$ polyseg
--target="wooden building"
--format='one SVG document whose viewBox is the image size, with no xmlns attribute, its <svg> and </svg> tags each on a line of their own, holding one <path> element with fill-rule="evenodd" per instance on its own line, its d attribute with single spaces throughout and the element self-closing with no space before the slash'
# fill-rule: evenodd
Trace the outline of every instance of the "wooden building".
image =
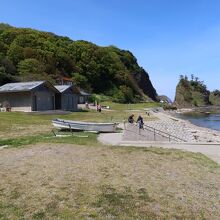
<svg viewBox="0 0 220 220">
<path fill-rule="evenodd" d="M 84 103 L 88 102 L 89 95 L 90 96 L 92 95 L 88 93 L 81 89 L 79 91 L 78 103 L 81 104 L 86 104 Z"/>
<path fill-rule="evenodd" d="M 0 87 L 0 101 L 1 105 L 6 105 L 10 106 L 11 110 L 14 111 L 24 111 L 28 112 L 33 111 L 40 111 L 51 110 L 55 109 L 55 95 L 60 92 L 53 86 L 53 85 L 46 81 L 37 81 L 33 82 L 29 82 L 11 83 L 6 84 Z"/>
<path fill-rule="evenodd" d="M 56 85 L 55 87 L 59 92 L 60 93 L 56 94 L 56 109 L 59 109 L 71 111 L 75 111 L 79 108 L 77 108 L 78 100 L 79 90 L 75 87 L 72 85 Z"/>
</svg>

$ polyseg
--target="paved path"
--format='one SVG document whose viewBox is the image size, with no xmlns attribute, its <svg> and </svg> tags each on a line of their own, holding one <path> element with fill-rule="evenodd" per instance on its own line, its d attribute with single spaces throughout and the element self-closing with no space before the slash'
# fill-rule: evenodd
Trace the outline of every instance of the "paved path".
<svg viewBox="0 0 220 220">
<path fill-rule="evenodd" d="M 218 143 L 182 143 L 166 142 L 138 141 L 123 141 L 123 133 L 114 133 L 112 134 L 100 134 L 98 138 L 99 141 L 103 143 L 108 145 L 123 146 L 145 147 L 159 147 L 171 149 L 178 149 L 193 152 L 198 152 L 204 154 L 215 161 L 220 164 L 220 144 Z"/>
<path fill-rule="evenodd" d="M 123 141 L 118 145 L 122 146 L 126 146 L 145 147 L 160 147 L 170 149 L 178 149 L 197 153 L 201 153 L 207 156 L 215 161 L 220 164 L 220 144 L 218 143 L 214 144 L 202 143 L 175 143 L 169 142 L 171 143 L 163 142 L 153 142 L 135 141 L 136 142 L 131 141 L 129 142 Z"/>
<path fill-rule="evenodd" d="M 123 133 L 101 133 L 100 135 L 99 133 L 98 140 L 102 143 L 108 145 L 120 145 L 120 144 L 122 140 Z"/>
</svg>

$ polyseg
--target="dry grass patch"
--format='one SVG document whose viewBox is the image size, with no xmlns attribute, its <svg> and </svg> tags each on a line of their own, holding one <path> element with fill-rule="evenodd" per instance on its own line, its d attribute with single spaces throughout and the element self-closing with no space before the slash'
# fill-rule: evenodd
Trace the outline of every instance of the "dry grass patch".
<svg viewBox="0 0 220 220">
<path fill-rule="evenodd" d="M 147 149 L 124 148 L 81 146 L 76 146 L 68 144 L 54 144 L 38 144 L 32 147 L 17 149 L 4 149 L 0 151 L 0 219 L 218 219 L 220 215 L 220 167 L 206 157 L 200 154 L 186 153 L 180 151 L 151 148 Z"/>
</svg>

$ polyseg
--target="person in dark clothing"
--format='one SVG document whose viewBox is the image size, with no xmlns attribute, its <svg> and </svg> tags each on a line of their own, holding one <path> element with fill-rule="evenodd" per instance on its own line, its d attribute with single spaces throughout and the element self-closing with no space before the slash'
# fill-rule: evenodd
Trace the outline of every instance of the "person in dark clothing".
<svg viewBox="0 0 220 220">
<path fill-rule="evenodd" d="M 101 112 L 102 109 L 100 104 L 98 104 L 97 107 L 97 111 L 100 112 Z"/>
<path fill-rule="evenodd" d="M 139 115 L 138 120 L 137 118 L 137 122 L 139 125 L 139 129 L 143 129 L 144 122 L 143 121 L 143 117 Z"/>
<path fill-rule="evenodd" d="M 128 118 L 128 122 L 130 123 L 134 123 L 134 114 L 130 115 Z"/>
</svg>

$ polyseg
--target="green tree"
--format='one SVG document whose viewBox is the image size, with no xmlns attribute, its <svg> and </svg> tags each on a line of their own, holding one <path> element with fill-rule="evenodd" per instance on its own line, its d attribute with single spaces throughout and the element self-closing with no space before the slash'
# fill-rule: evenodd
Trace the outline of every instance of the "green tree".
<svg viewBox="0 0 220 220">
<path fill-rule="evenodd" d="M 5 57 L 5 58 L 2 59 L 0 63 L 1 63 L 1 65 L 5 68 L 5 72 L 9 74 L 14 75 L 16 74 L 16 68 L 11 61 L 10 59 L 9 61 L 9 59 Z"/>
<path fill-rule="evenodd" d="M 24 56 L 23 52 L 23 48 L 20 46 L 14 43 L 12 43 L 9 48 L 8 52 L 7 53 L 8 58 L 12 61 L 14 65 L 17 65 L 22 59 L 23 61 Z"/>
<path fill-rule="evenodd" d="M 126 86 L 120 86 L 120 87 L 117 93 L 116 92 L 113 98 L 114 101 L 122 103 L 132 103 L 134 100 L 134 96 L 131 88 L 130 88 Z"/>
<path fill-rule="evenodd" d="M 30 79 L 37 79 L 41 78 L 40 76 L 44 77 L 44 72 L 45 68 L 44 65 L 37 60 L 35 59 L 33 59 L 29 58 L 31 59 L 26 59 L 19 62 L 18 67 L 18 72 L 21 78 L 21 79 L 25 80 Z"/>
<path fill-rule="evenodd" d="M 79 73 L 72 73 L 72 79 L 74 83 L 75 84 L 81 88 L 87 88 L 89 87 L 88 83 L 87 78 Z"/>
<path fill-rule="evenodd" d="M 0 65 L 4 67 L 5 74 L 12 74 L 16 79 L 21 80 L 46 79 L 50 81 L 57 81 L 62 76 L 73 77 L 73 80 L 81 87 L 88 88 L 95 93 L 100 94 L 109 95 L 110 94 L 122 102 L 140 101 L 148 96 L 155 100 L 157 96 L 156 91 L 150 81 L 148 73 L 142 68 L 138 64 L 136 59 L 130 51 L 122 50 L 114 46 L 105 47 L 101 47 L 86 41 L 74 41 L 66 37 L 58 36 L 52 33 L 38 31 L 27 28 L 15 28 L 4 24 L 0 25 Z"/>
<path fill-rule="evenodd" d="M 4 67 L 2 66 L 0 66 L 0 86 L 4 84 L 12 81 L 13 80 L 11 75 L 7 74 Z"/>
</svg>

